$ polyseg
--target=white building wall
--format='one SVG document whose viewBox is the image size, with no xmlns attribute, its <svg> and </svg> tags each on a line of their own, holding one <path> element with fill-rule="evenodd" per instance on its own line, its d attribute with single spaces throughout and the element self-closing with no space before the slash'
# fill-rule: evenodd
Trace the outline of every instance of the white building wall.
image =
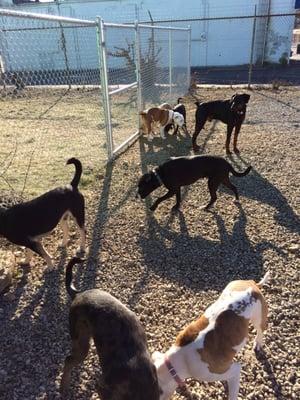
<svg viewBox="0 0 300 400">
<path fill-rule="evenodd" d="M 110 22 L 131 22 L 137 19 L 144 21 L 149 21 L 148 9 L 154 20 L 192 18 L 235 17 L 234 19 L 224 20 L 213 20 L 173 23 L 173 25 L 186 26 L 190 23 L 192 27 L 192 41 L 191 62 L 192 66 L 235 66 L 249 63 L 252 37 L 253 19 L 238 18 L 245 15 L 253 15 L 256 4 L 258 11 L 266 8 L 268 0 L 227 0 L 223 3 L 219 0 L 192 0 L 184 2 L 183 0 L 159 0 L 131 0 L 79 1 L 74 0 L 57 3 L 36 3 L 13 6 L 17 10 L 25 10 L 33 12 L 47 13 L 80 18 L 94 19 L 97 15 Z M 294 17 L 270 18 L 268 27 L 265 59 L 270 62 L 278 62 L 281 56 L 290 50 Z M 96 39 L 92 34 L 85 35 L 83 29 L 65 33 L 68 45 L 69 58 L 76 68 L 79 63 L 82 68 L 92 68 L 96 66 L 98 61 L 95 51 Z M 59 61 L 55 61 L 57 69 L 63 62 L 62 49 L 45 35 L 38 41 L 43 54 L 53 54 L 48 57 L 48 63 L 52 65 L 52 59 L 59 55 Z M 271 13 L 293 12 L 294 0 L 271 0 Z M 267 19 L 263 21 L 258 19 L 256 41 L 255 56 L 254 61 L 259 60 Z M 23 59 L 24 65 L 33 64 L 39 64 L 39 68 L 45 68 L 46 59 L 41 55 L 33 59 L 28 53 L 27 60 L 25 54 Z M 176 66 L 185 66 L 187 61 L 183 60 L 179 50 L 173 60 Z M 26 35 L 20 42 L 20 47 L 25 39 L 30 42 L 30 34 Z M 161 47 L 165 49 L 165 43 L 161 43 Z M 91 41 L 89 46 L 87 42 L 88 37 Z"/>
</svg>

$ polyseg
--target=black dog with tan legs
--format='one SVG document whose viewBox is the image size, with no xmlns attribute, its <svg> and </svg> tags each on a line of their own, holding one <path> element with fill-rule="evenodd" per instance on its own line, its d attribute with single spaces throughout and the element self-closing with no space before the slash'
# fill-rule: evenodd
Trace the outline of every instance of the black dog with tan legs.
<svg viewBox="0 0 300 400">
<path fill-rule="evenodd" d="M 251 169 L 251 165 L 242 173 L 237 172 L 226 160 L 220 157 L 210 156 L 188 156 L 186 157 L 180 157 L 172 158 L 149 173 L 144 174 L 138 182 L 138 195 L 143 199 L 160 186 L 165 186 L 168 191 L 165 195 L 157 199 L 150 208 L 153 212 L 161 202 L 173 196 L 176 196 L 176 203 L 173 209 L 179 209 L 181 200 L 181 187 L 193 184 L 198 180 L 202 178 L 208 178 L 208 186 L 211 198 L 205 208 L 208 209 L 214 204 L 217 198 L 216 192 L 220 184 L 223 184 L 234 192 L 236 200 L 240 199 L 236 188 L 229 179 L 229 172 L 235 176 L 242 177 L 248 174 Z"/>
<path fill-rule="evenodd" d="M 30 201 L 19 204 L 7 209 L 0 209 L 0 235 L 4 237 L 11 242 L 17 245 L 26 247 L 26 258 L 25 262 L 29 264 L 33 251 L 44 258 L 49 268 L 53 266 L 51 257 L 44 248 L 40 240 L 44 236 L 51 233 L 60 221 L 63 229 L 63 240 L 62 245 L 66 247 L 69 235 L 67 220 L 69 214 L 73 217 L 79 229 L 81 241 L 79 249 L 82 253 L 85 249 L 85 218 L 84 197 L 78 190 L 78 186 L 82 172 L 82 166 L 80 161 L 76 158 L 72 158 L 67 161 L 67 164 L 74 164 L 76 169 L 74 177 L 70 184 L 63 187 L 56 188 Z"/>
<path fill-rule="evenodd" d="M 99 387 L 100 396 L 102 400 L 159 400 L 159 387 L 155 368 L 147 349 L 146 336 L 143 328 L 135 314 L 119 301 L 108 293 L 99 289 L 93 289 L 80 292 L 72 286 L 72 270 L 74 265 L 82 260 L 74 257 L 69 263 L 66 270 L 66 288 L 72 300 L 69 317 L 72 346 L 72 354 L 66 358 L 61 384 L 61 392 L 65 396 L 70 383 L 72 368 L 83 362 L 89 352 L 90 340 L 93 339 L 98 353 L 102 371 L 102 381 Z"/>
<path fill-rule="evenodd" d="M 227 136 L 225 145 L 227 154 L 230 154 L 230 142 L 233 129 L 235 129 L 234 133 L 233 148 L 234 152 L 239 153 L 237 146 L 238 136 L 243 122 L 245 118 L 247 105 L 251 96 L 247 94 L 234 94 L 230 100 L 220 101 L 198 102 L 194 103 L 197 104 L 195 130 L 192 139 L 193 150 L 197 152 L 201 149 L 196 143 L 197 137 L 208 119 L 210 121 L 214 119 L 221 121 L 227 125 Z"/>
</svg>

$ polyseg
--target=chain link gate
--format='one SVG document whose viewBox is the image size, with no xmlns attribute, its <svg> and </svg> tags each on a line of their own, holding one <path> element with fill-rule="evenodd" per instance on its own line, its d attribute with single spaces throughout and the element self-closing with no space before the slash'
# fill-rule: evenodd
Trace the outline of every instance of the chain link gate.
<svg viewBox="0 0 300 400">
<path fill-rule="evenodd" d="M 139 118 L 138 111 L 165 102 L 176 104 L 178 98 L 186 94 L 190 85 L 190 58 L 191 32 L 190 28 L 169 27 L 141 24 L 124 24 L 106 23 L 98 18 L 98 42 L 100 47 L 101 63 L 101 85 L 107 89 L 102 91 L 105 113 L 107 117 L 106 126 L 109 159 L 132 143 L 139 136 Z"/>
</svg>

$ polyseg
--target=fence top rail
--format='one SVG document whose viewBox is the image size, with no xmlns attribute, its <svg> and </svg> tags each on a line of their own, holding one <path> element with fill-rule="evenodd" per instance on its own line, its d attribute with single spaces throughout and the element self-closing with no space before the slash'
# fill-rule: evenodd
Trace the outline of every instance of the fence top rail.
<svg viewBox="0 0 300 400">
<path fill-rule="evenodd" d="M 191 29 L 188 27 L 180 27 L 168 26 L 152 25 L 152 23 L 146 24 L 142 24 L 138 23 L 138 26 L 143 28 L 154 29 L 168 30 L 183 31 L 188 31 Z M 170 21 L 168 22 L 172 22 L 174 21 Z M 153 22 L 156 23 L 156 21 Z"/>
<path fill-rule="evenodd" d="M 129 23 L 121 23 L 123 24 L 115 23 L 105 22 L 103 23 L 105 27 L 113 27 L 130 28 L 135 28 L 135 24 Z"/>
<path fill-rule="evenodd" d="M 137 26 L 142 28 L 155 29 L 168 30 L 183 31 L 187 31 L 191 28 L 177 27 L 167 26 L 149 25 L 151 23 L 147 24 L 141 24 L 137 22 L 136 24 L 126 23 L 121 24 L 117 23 L 104 22 L 104 26 L 107 27 L 113 27 L 130 28 L 134 28 Z"/>
<path fill-rule="evenodd" d="M 232 16 L 209 17 L 191 17 L 179 19 L 165 19 L 152 21 L 155 23 L 164 23 L 183 22 L 214 21 L 223 20 L 246 19 L 253 19 L 255 14 L 248 14 L 250 15 Z M 285 13 L 263 14 L 257 14 L 255 17 L 257 18 L 278 17 L 295 16 L 296 18 L 296 12 L 292 12 L 294 13 Z M 140 23 L 139 26 L 147 24 L 148 28 L 152 22 L 145 21 L 141 21 L 141 25 Z M 174 27 L 171 27 L 167 29 L 174 29 Z M 185 28 L 176 28 L 179 29 L 187 29 Z"/>
<path fill-rule="evenodd" d="M 60 22 L 73 24 L 75 23 L 80 25 L 89 26 L 95 26 L 97 25 L 95 21 L 78 19 L 75 18 L 63 17 L 55 15 L 43 14 L 34 13 L 17 11 L 8 9 L 0 9 L 0 16 L 5 16 L 19 18 L 30 18 L 39 20 L 43 20 L 55 22 Z"/>
</svg>

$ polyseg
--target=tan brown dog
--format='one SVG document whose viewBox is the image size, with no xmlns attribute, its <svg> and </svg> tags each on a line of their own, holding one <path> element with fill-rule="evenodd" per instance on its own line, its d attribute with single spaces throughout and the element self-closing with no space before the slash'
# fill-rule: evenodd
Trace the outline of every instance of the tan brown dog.
<svg viewBox="0 0 300 400">
<path fill-rule="evenodd" d="M 141 116 L 146 129 L 147 135 L 148 133 L 148 138 L 152 138 L 152 123 L 159 123 L 160 127 L 160 132 L 161 138 L 165 138 L 165 128 L 168 124 L 172 123 L 176 126 L 182 127 L 184 124 L 184 120 L 183 116 L 179 113 L 171 110 L 167 110 L 156 107 L 154 107 L 139 113 Z"/>
</svg>

